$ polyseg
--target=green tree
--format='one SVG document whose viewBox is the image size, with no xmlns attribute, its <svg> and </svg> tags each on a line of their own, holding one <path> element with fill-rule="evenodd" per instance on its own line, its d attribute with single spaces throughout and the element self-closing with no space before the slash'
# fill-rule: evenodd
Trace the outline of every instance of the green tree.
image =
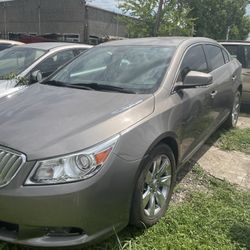
<svg viewBox="0 0 250 250">
<path fill-rule="evenodd" d="M 160 36 L 175 35 L 192 35 L 193 18 L 189 17 L 190 10 L 185 3 L 181 3 L 177 0 L 126 0 L 119 6 L 125 16 L 121 17 L 121 21 L 126 24 L 127 30 L 130 37 L 140 37 L 155 36 L 162 35 Z"/>
<path fill-rule="evenodd" d="M 204 36 L 213 38 L 217 40 L 232 39 L 237 39 L 241 40 L 246 39 L 250 30 L 250 21 L 246 14 L 246 7 L 249 3 L 249 0 L 182 0 L 180 1 L 186 4 L 192 9 L 189 13 L 189 16 L 195 19 L 194 28 L 195 36 Z"/>
</svg>

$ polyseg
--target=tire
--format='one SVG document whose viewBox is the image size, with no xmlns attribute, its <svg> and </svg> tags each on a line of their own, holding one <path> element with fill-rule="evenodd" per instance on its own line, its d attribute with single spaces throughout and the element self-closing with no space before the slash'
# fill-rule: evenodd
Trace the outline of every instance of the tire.
<svg viewBox="0 0 250 250">
<path fill-rule="evenodd" d="M 146 228 L 151 226 L 158 222 L 159 220 L 165 213 L 169 204 L 172 194 L 176 179 L 176 165 L 174 155 L 171 149 L 167 145 L 163 144 L 158 144 L 149 154 L 146 160 L 142 165 L 141 171 L 135 188 L 133 200 L 131 210 L 130 224 L 134 225 L 140 228 Z"/>
<path fill-rule="evenodd" d="M 234 100 L 233 106 L 229 115 L 227 119 L 224 124 L 224 128 L 229 129 L 236 128 L 240 112 L 240 109 L 241 95 L 240 91 L 237 91 L 235 95 Z"/>
</svg>

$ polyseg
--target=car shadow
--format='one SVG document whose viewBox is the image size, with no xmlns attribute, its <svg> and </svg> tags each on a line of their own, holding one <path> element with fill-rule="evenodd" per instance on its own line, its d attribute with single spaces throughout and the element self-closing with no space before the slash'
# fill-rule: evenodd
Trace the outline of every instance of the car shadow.
<svg viewBox="0 0 250 250">
<path fill-rule="evenodd" d="M 233 242 L 234 242 L 239 245 L 240 248 L 248 249 L 249 250 L 250 248 L 250 225 L 238 224 L 236 224 L 232 226 L 230 230 L 230 236 Z"/>
</svg>

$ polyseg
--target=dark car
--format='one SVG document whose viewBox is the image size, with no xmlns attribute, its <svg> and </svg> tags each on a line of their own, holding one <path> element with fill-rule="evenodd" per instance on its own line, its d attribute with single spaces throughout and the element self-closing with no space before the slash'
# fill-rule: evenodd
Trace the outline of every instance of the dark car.
<svg viewBox="0 0 250 250">
<path fill-rule="evenodd" d="M 242 66 L 242 75 L 241 75 L 243 83 L 242 98 L 242 103 L 250 105 L 250 42 L 246 41 L 224 41 L 226 42 L 221 42 L 221 43 L 229 52 L 233 57 L 238 59 L 241 62 Z"/>
<path fill-rule="evenodd" d="M 232 59 L 227 51 L 214 40 L 203 38 L 173 38 L 155 38 L 135 39 L 111 42 L 90 49 L 44 81 L 33 85 L 10 96 L 0 99 L 0 239 L 9 242 L 33 246 L 52 247 L 62 247 L 82 244 L 106 237 L 120 230 L 130 223 L 143 228 L 155 225 L 164 214 L 168 206 L 176 180 L 176 174 L 214 131 L 222 124 L 228 127 L 235 127 L 238 119 L 242 87 L 240 78 L 241 68 L 240 64 L 236 59 Z"/>
</svg>

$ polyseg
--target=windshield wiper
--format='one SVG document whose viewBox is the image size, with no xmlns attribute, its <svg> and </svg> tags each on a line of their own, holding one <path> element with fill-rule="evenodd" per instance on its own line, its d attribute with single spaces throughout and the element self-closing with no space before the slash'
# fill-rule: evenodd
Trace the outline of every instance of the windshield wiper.
<svg viewBox="0 0 250 250">
<path fill-rule="evenodd" d="M 56 86 L 61 87 L 76 88 L 88 90 L 94 90 L 94 88 L 87 86 L 82 86 L 78 85 L 80 86 L 73 84 L 68 84 L 63 82 L 52 80 L 50 81 L 41 82 L 43 83 L 41 84 Z"/>
<path fill-rule="evenodd" d="M 78 83 L 76 84 L 70 84 L 71 86 L 80 87 L 86 87 L 97 90 L 102 91 L 121 92 L 122 93 L 136 94 L 136 92 L 132 90 L 121 87 L 110 85 L 101 84 L 97 83 Z"/>
</svg>

